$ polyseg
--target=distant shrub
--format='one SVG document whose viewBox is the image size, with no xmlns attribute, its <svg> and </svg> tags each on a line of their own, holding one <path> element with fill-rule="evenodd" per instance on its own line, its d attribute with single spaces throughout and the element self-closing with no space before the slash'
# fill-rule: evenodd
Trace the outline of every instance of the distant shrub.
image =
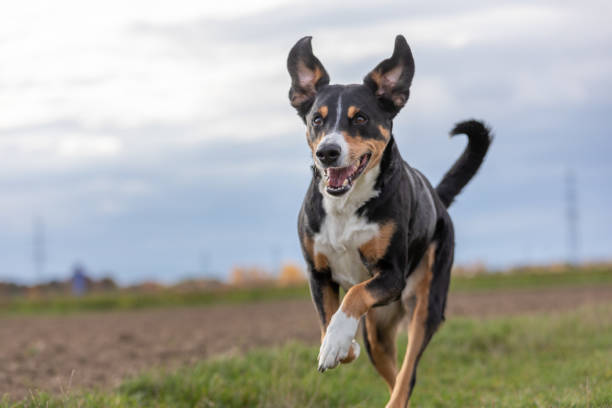
<svg viewBox="0 0 612 408">
<path fill-rule="evenodd" d="M 302 284 L 305 282 L 305 276 L 302 270 L 298 265 L 291 263 L 282 266 L 280 274 L 278 278 L 278 284 L 281 286 L 288 286 Z"/>
<path fill-rule="evenodd" d="M 231 269 L 229 281 L 230 285 L 239 286 L 256 286 L 270 284 L 274 281 L 272 275 L 267 271 L 259 267 L 235 267 Z"/>
</svg>

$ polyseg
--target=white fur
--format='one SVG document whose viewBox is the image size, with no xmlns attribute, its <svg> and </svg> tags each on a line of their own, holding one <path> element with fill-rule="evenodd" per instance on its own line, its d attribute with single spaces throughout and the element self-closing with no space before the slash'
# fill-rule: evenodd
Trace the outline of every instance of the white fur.
<svg viewBox="0 0 612 408">
<path fill-rule="evenodd" d="M 330 143 L 337 144 L 340 148 L 341 153 L 338 159 L 338 163 L 337 167 L 345 167 L 352 163 L 349 162 L 349 153 L 350 149 L 343 135 L 338 131 L 338 127 L 342 114 L 342 96 L 340 95 L 338 99 L 337 106 L 337 113 L 336 120 L 334 126 L 332 130 L 329 134 L 325 135 L 318 145 L 317 150 Z M 323 168 L 317 159 L 316 159 L 321 168 Z"/>
<path fill-rule="evenodd" d="M 344 195 L 338 197 L 327 194 L 323 181 L 319 187 L 323 197 L 323 204 L 326 214 L 319 233 L 314 236 L 314 253 L 321 253 L 326 256 L 330 265 L 333 279 L 338 282 L 346 291 L 352 286 L 369 278 L 370 276 L 359 255 L 358 248 L 376 236 L 379 232 L 379 224 L 368 222 L 366 218 L 356 215 L 355 211 L 370 199 L 378 195 L 378 191 L 373 188 L 381 168 L 378 166 L 361 175 L 350 190 Z"/>
<path fill-rule="evenodd" d="M 380 164 L 377 164 L 375 167 L 364 173 L 354 181 L 352 188 L 346 193 L 340 196 L 334 196 L 327 193 L 325 186 L 325 182 L 322 178 L 319 185 L 319 190 L 323 196 L 323 202 L 324 208 L 327 214 L 354 214 L 357 209 L 370 199 L 378 196 L 379 192 L 374 187 L 380 171 Z"/>
<path fill-rule="evenodd" d="M 359 345 L 353 340 L 358 327 L 359 319 L 347 316 L 340 308 L 332 317 L 321 346 L 318 359 L 319 363 L 318 368 L 320 372 L 337 366 L 341 360 L 347 357 L 352 346 L 356 359 L 360 351 Z"/>
<path fill-rule="evenodd" d="M 338 159 L 338 167 L 344 167 L 349 165 L 349 158 L 348 151 L 349 153 L 349 148 L 348 144 L 342 134 L 338 132 L 334 131 L 324 136 L 319 144 L 317 150 L 323 147 L 328 144 L 337 144 L 340 148 L 341 153 Z M 318 157 L 316 160 L 318 161 Z"/>
<path fill-rule="evenodd" d="M 379 234 L 379 224 L 368 222 L 367 218 L 356 214 L 356 210 L 380 193 L 374 188 L 381 167 L 377 165 L 357 178 L 349 191 L 341 196 L 334 196 L 327 193 L 324 179 L 320 182 L 319 189 L 323 197 L 323 205 L 326 215 L 319 231 L 314 237 L 314 252 L 325 254 L 331 268 L 333 280 L 337 282 L 346 290 L 354 285 L 369 279 L 370 275 L 360 258 L 358 248 Z M 332 317 L 321 346 L 319 356 L 319 370 L 323 371 L 338 365 L 339 361 L 347 357 L 352 346 L 356 358 L 361 351 L 354 338 L 360 321 L 343 313 L 341 307 Z M 325 144 L 328 137 L 341 146 L 343 155 L 348 156 L 348 147 L 341 134 L 336 130 L 342 110 L 341 99 L 339 97 L 335 129 L 321 142 Z"/>
<path fill-rule="evenodd" d="M 337 114 L 335 123 L 334 127 L 334 131 L 337 131 L 341 116 L 342 116 L 342 94 L 340 94 L 338 98 L 337 109 L 336 115 Z"/>
</svg>

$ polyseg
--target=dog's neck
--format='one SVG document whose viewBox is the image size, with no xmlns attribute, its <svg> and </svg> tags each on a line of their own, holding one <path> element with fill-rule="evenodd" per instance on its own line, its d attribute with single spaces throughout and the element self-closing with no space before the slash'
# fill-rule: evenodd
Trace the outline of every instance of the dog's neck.
<svg viewBox="0 0 612 408">
<path fill-rule="evenodd" d="M 392 179 L 398 176 L 398 172 L 403 172 L 405 167 L 405 163 L 400 153 L 397 145 L 392 135 L 386 147 L 380 162 L 381 172 L 380 170 L 380 175 L 377 180 L 375 188 L 383 194 L 386 185 L 392 184 Z"/>
</svg>

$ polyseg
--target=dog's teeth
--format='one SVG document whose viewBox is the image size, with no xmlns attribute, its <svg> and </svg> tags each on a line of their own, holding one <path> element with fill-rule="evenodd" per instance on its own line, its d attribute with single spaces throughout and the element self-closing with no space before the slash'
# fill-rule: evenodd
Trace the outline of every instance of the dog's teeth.
<svg viewBox="0 0 612 408">
<path fill-rule="evenodd" d="M 349 182 L 348 178 L 346 179 L 345 179 L 343 183 L 343 187 L 346 187 L 347 186 Z"/>
</svg>

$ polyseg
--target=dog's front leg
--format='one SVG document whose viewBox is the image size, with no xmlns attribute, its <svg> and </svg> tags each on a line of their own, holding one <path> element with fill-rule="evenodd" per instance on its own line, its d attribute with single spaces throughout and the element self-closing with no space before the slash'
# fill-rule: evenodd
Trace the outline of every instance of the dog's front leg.
<svg viewBox="0 0 612 408">
<path fill-rule="evenodd" d="M 311 296 L 316 310 L 319 316 L 321 332 L 321 338 L 323 339 L 327 328 L 333 315 L 337 310 L 339 306 L 339 285 L 331 280 L 331 273 L 328 269 L 323 271 L 311 269 L 309 276 L 309 281 Z"/>
<path fill-rule="evenodd" d="M 322 343 L 324 341 L 327 329 L 331 323 L 332 318 L 336 313 L 339 307 L 339 286 L 331 278 L 331 273 L 328 271 L 317 271 L 311 270 L 309 281 L 313 302 L 320 318 L 321 334 Z M 353 341 L 349 346 L 348 351 L 341 353 L 340 357 L 336 363 L 327 365 L 324 370 L 319 364 L 319 370 L 323 371 L 326 369 L 335 367 L 339 362 L 347 363 L 358 357 L 360 352 L 359 345 Z"/>
<path fill-rule="evenodd" d="M 354 340 L 360 319 L 372 306 L 385 304 L 400 297 L 402 287 L 401 282 L 402 275 L 398 271 L 388 270 L 377 274 L 372 278 L 352 287 L 345 296 L 340 307 L 332 317 L 326 331 L 319 353 L 319 370 L 322 371 L 337 366 L 339 362 L 347 362 L 357 357 L 350 354 L 359 346 Z"/>
</svg>

